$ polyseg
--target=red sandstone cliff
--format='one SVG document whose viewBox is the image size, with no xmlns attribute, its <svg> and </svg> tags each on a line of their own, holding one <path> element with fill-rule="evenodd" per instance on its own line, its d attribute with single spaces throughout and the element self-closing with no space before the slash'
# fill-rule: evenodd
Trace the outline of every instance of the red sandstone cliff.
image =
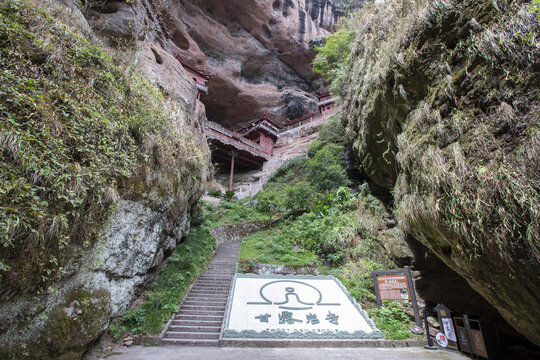
<svg viewBox="0 0 540 360">
<path fill-rule="evenodd" d="M 203 100 L 206 106 L 209 119 L 230 126 L 251 120 L 266 112 L 277 121 L 299 117 L 309 111 L 316 111 L 316 99 L 312 96 L 314 76 L 311 71 L 311 64 L 314 54 L 309 45 L 309 41 L 327 34 L 333 26 L 335 17 L 333 5 L 326 0 L 237 0 L 223 1 L 201 0 L 136 0 L 129 3 L 122 1 L 101 1 L 88 5 L 84 12 L 92 28 L 114 45 L 141 44 L 154 49 L 157 72 L 167 73 L 169 66 L 177 66 L 163 60 L 164 56 L 179 56 L 188 62 L 213 74 L 209 82 L 209 94 Z M 168 81 L 174 88 L 174 77 Z"/>
</svg>

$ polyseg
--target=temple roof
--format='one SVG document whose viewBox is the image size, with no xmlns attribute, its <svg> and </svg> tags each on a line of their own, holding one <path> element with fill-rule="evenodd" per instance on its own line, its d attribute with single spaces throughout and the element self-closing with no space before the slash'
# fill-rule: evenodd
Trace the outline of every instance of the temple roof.
<svg viewBox="0 0 540 360">
<path fill-rule="evenodd" d="M 211 73 L 209 73 L 192 65 L 188 63 L 182 58 L 180 56 L 176 56 L 176 59 L 186 68 L 202 76 L 207 80 L 211 77 Z"/>
</svg>

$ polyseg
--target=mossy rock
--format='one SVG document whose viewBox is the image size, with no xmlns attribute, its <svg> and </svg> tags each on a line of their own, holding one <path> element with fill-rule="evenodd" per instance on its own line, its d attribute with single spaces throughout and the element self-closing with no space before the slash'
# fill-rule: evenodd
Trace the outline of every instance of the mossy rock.
<svg viewBox="0 0 540 360">
<path fill-rule="evenodd" d="M 40 343 L 41 346 L 46 346 L 49 352 L 49 356 L 56 359 L 61 355 L 60 359 L 78 359 L 87 348 L 88 344 L 94 341 L 105 329 L 107 325 L 111 314 L 110 304 L 110 293 L 105 290 L 90 291 L 80 288 L 70 292 L 66 298 L 65 302 L 50 313 L 45 330 L 42 335 Z"/>
</svg>

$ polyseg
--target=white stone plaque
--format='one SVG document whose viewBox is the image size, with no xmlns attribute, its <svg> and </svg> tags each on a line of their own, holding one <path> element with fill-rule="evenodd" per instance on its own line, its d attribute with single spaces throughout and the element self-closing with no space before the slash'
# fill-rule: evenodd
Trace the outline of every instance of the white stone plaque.
<svg viewBox="0 0 540 360">
<path fill-rule="evenodd" d="M 227 309 L 223 338 L 277 338 L 300 339 L 351 339 L 382 338 L 382 334 L 376 327 L 366 313 L 336 278 L 323 276 L 295 276 L 236 274 Z"/>
</svg>

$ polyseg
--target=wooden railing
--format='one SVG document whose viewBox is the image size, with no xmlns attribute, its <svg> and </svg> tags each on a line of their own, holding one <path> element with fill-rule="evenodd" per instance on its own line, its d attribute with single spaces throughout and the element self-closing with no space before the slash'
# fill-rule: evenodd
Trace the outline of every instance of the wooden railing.
<svg viewBox="0 0 540 360">
<path fill-rule="evenodd" d="M 234 132 L 229 130 L 218 124 L 210 121 L 204 121 L 204 131 L 206 135 L 210 138 L 217 139 L 223 143 L 230 145 L 234 147 L 239 150 L 243 150 L 248 152 L 255 156 L 263 158 L 267 160 L 270 158 L 270 154 L 267 154 L 262 151 L 262 147 L 258 144 L 250 140 L 245 138 L 238 134 Z"/>
</svg>

